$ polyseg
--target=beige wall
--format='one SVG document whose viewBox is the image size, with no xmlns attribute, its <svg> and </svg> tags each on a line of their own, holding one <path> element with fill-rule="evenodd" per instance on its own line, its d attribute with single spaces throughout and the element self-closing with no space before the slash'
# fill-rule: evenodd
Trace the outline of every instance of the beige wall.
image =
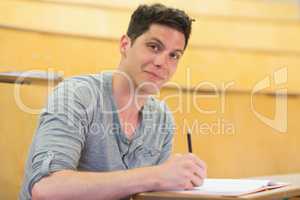
<svg viewBox="0 0 300 200">
<path fill-rule="evenodd" d="M 203 81 L 209 81 L 218 87 L 233 81 L 233 85 L 226 90 L 224 108 L 221 103 L 222 97 L 210 93 L 210 98 L 203 96 L 203 93 L 183 92 L 182 96 L 173 88 L 164 88 L 158 97 L 166 100 L 174 115 L 177 125 L 174 147 L 174 152 L 183 153 L 187 151 L 185 137 L 186 125 L 193 126 L 193 142 L 195 153 L 208 163 L 210 177 L 242 177 L 294 172 L 300 172 L 300 161 L 298 155 L 300 137 L 298 133 L 300 126 L 297 120 L 300 112 L 299 105 L 300 40 L 299 7 L 292 3 L 268 3 L 268 1 L 233 0 L 211 1 L 199 1 L 189 0 L 190 4 L 179 1 L 164 1 L 185 8 L 196 18 L 190 45 L 181 62 L 173 81 L 188 89 L 196 86 Z M 78 0 L 57 1 L 53 0 L 43 1 L 10 0 L 0 2 L 0 71 L 49 69 L 63 72 L 65 77 L 80 74 L 95 73 L 118 66 L 119 55 L 118 50 L 118 37 L 125 32 L 130 12 L 140 1 L 131 1 L 121 5 L 119 1 L 104 1 L 88 0 L 83 4 Z M 23 173 L 24 163 L 29 145 L 36 126 L 38 115 L 27 113 L 17 104 L 14 92 L 15 85 L 0 83 L 0 141 L 1 161 L 0 188 L 9 188 L 4 192 L 0 191 L 0 199 L 15 199 Z M 255 84 L 283 66 L 288 68 L 288 83 L 281 86 L 288 89 L 288 132 L 281 133 L 261 122 L 251 109 L 250 93 Z M 46 85 L 23 85 L 20 90 L 23 104 L 32 108 L 43 108 L 48 92 Z M 274 117 L 275 100 L 274 96 L 275 86 L 264 90 L 271 94 L 261 94 L 254 97 L 255 110 L 271 118 Z M 197 111 L 197 106 L 203 109 L 216 110 L 212 115 Z M 209 131 L 206 126 L 217 126 L 221 127 L 221 133 L 215 130 Z M 224 128 L 229 124 L 233 125 L 234 131 Z M 196 104 L 193 104 L 192 97 L 197 97 Z M 215 123 L 221 120 L 221 125 Z"/>
</svg>

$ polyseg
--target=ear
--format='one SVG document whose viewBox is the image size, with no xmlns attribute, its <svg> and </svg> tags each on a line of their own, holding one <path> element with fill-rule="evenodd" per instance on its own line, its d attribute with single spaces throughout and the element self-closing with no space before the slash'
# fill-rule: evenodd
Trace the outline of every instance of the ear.
<svg viewBox="0 0 300 200">
<path fill-rule="evenodd" d="M 120 52 L 123 57 L 126 57 L 127 51 L 131 46 L 131 42 L 130 38 L 126 35 L 122 35 L 121 39 L 120 40 Z"/>
</svg>

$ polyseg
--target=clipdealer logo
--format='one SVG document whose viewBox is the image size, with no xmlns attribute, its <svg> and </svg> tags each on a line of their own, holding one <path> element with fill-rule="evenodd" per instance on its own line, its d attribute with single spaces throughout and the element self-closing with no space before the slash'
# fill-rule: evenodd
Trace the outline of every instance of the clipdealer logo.
<svg viewBox="0 0 300 200">
<path fill-rule="evenodd" d="M 255 85 L 252 90 L 251 95 L 251 109 L 252 111 L 259 120 L 268 126 L 280 132 L 281 133 L 286 133 L 287 131 L 287 123 L 288 119 L 287 114 L 288 114 L 287 107 L 287 87 L 286 87 L 288 79 L 288 70 L 286 66 L 285 68 L 281 68 L 273 72 L 272 76 L 270 75 L 269 75 L 262 80 L 261 80 L 257 83 Z M 273 81 L 273 85 L 277 88 L 275 91 L 275 111 L 274 118 L 269 118 L 255 110 L 254 105 L 254 101 L 253 99 L 254 95 L 258 93 L 263 90 L 272 86 Z"/>
</svg>

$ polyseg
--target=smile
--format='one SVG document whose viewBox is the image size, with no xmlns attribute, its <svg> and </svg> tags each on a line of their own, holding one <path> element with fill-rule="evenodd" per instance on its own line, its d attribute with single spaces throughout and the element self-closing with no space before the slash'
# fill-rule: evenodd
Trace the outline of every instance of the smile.
<svg viewBox="0 0 300 200">
<path fill-rule="evenodd" d="M 149 78 L 150 76 L 150 79 L 159 80 L 164 80 L 165 78 L 152 72 L 147 71 L 143 71 L 148 75 Z"/>
</svg>

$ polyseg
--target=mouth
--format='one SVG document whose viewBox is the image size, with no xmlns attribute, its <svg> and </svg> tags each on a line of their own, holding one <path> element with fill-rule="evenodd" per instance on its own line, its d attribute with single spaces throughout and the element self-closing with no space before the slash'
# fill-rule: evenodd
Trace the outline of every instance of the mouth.
<svg viewBox="0 0 300 200">
<path fill-rule="evenodd" d="M 148 78 L 156 80 L 161 81 L 166 79 L 162 76 L 152 72 L 148 71 L 143 71 L 150 77 Z"/>
</svg>

